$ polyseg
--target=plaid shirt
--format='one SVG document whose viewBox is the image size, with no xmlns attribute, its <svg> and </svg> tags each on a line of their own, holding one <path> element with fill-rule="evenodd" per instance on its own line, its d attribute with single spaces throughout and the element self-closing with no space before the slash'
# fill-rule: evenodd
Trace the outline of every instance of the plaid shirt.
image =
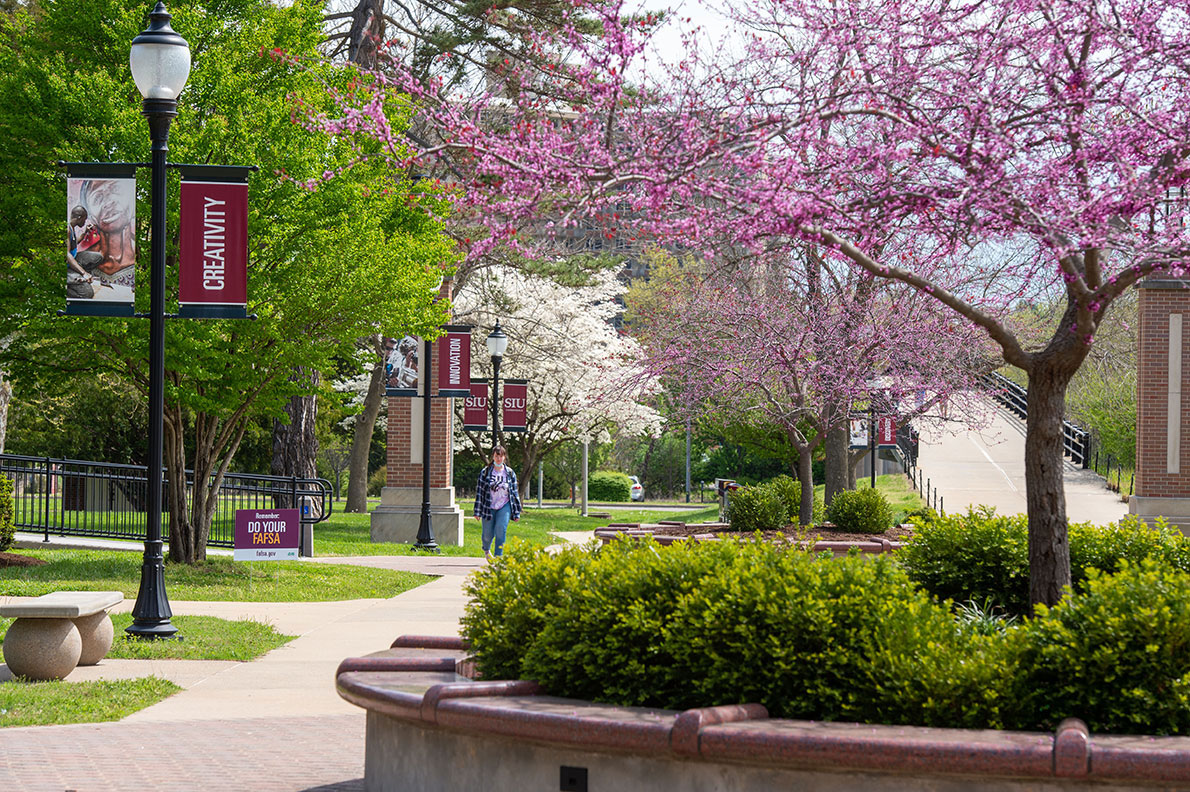
<svg viewBox="0 0 1190 792">
<path fill-rule="evenodd" d="M 490 484 L 492 467 L 488 465 L 481 470 L 477 484 L 477 494 L 472 513 L 484 520 L 490 519 L 492 515 L 492 509 L 490 503 Z M 505 465 L 505 474 L 507 478 L 509 490 L 510 520 L 518 520 L 521 513 L 522 507 L 519 497 L 518 486 L 516 475 L 510 466 Z"/>
</svg>

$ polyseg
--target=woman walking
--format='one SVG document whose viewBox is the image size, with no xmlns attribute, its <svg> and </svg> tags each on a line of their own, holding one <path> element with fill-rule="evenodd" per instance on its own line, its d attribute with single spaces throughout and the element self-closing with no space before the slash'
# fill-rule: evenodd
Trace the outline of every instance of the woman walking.
<svg viewBox="0 0 1190 792">
<path fill-rule="evenodd" d="M 482 542 L 485 558 L 502 555 L 508 523 L 519 519 L 522 510 L 515 473 L 506 463 L 507 455 L 505 447 L 498 445 L 493 449 L 491 463 L 482 469 L 478 477 L 476 498 L 472 514 L 482 523 Z"/>
</svg>

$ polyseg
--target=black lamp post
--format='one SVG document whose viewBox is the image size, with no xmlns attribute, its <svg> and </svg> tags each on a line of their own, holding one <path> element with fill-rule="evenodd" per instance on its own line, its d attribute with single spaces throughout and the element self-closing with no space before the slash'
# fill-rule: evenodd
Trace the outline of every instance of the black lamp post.
<svg viewBox="0 0 1190 792">
<path fill-rule="evenodd" d="M 430 460 L 431 446 L 430 437 L 432 429 L 431 410 L 432 403 L 430 373 L 432 368 L 432 356 L 433 342 L 426 340 L 424 344 L 424 365 L 420 366 L 421 372 L 419 384 L 424 388 L 423 428 L 422 489 L 422 502 L 419 526 L 415 544 L 416 548 L 438 553 L 439 547 L 433 535 L 430 496 Z"/>
<path fill-rule="evenodd" d="M 492 421 L 492 446 L 493 450 L 499 443 L 499 408 L 500 402 L 499 375 L 500 365 L 508 343 L 508 339 L 498 321 L 485 341 L 491 357 L 493 368 L 493 387 L 491 403 Z"/>
<path fill-rule="evenodd" d="M 172 613 L 165 589 L 161 526 L 162 504 L 162 447 L 164 384 L 164 319 L 167 145 L 170 122 L 176 116 L 177 98 L 187 81 L 191 60 L 189 45 L 168 25 L 171 17 L 161 1 L 150 14 L 151 25 L 133 40 L 130 50 L 130 68 L 137 87 L 143 97 L 142 113 L 148 120 L 152 146 L 150 240 L 150 368 L 147 478 L 148 482 L 147 531 L 138 597 L 133 612 L 134 622 L 125 632 L 144 638 L 164 638 L 173 636 L 178 630 L 170 621 Z"/>
</svg>

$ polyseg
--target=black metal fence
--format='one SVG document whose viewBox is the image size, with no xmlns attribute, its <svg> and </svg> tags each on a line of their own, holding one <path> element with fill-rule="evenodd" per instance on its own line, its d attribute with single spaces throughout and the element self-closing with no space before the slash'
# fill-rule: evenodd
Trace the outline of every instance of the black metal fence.
<svg viewBox="0 0 1190 792">
<path fill-rule="evenodd" d="M 1001 404 L 1023 421 L 1027 419 L 1027 389 L 1013 382 L 996 371 L 984 376 L 985 381 L 992 389 L 991 395 Z M 1063 454 L 1071 459 L 1072 463 L 1085 469 L 1091 467 L 1091 435 L 1089 431 L 1067 421 L 1063 421 Z"/>
<path fill-rule="evenodd" d="M 0 458 L 0 471 L 14 482 L 14 524 L 20 530 L 42 532 L 48 540 L 49 535 L 87 536 L 142 541 L 146 538 L 147 470 L 144 466 L 2 454 Z M 218 491 L 208 544 L 217 547 L 234 547 L 235 510 L 298 508 L 303 525 L 320 522 L 328 518 L 332 509 L 331 487 L 327 480 L 231 473 L 225 475 Z M 186 485 L 188 497 L 194 488 L 193 471 L 187 471 Z M 163 507 L 163 534 L 168 507 L 168 498 Z M 171 485 L 164 479 L 163 489 Z"/>
<path fill-rule="evenodd" d="M 897 449 L 900 453 L 903 468 L 914 488 L 923 499 L 927 505 L 940 515 L 945 517 L 944 504 L 944 499 L 932 485 L 931 480 L 917 467 L 918 451 L 918 434 L 908 425 L 899 428 L 897 434 Z"/>
</svg>

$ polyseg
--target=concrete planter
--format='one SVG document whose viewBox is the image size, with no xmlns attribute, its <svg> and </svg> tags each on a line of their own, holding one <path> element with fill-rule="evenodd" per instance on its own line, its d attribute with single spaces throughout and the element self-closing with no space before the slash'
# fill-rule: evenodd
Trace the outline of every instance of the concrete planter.
<svg viewBox="0 0 1190 792">
<path fill-rule="evenodd" d="M 763 706 L 751 704 L 681 711 L 620 707 L 548 696 L 533 682 L 477 680 L 461 639 L 400 637 L 389 650 L 343 661 L 336 676 L 341 697 L 367 710 L 366 785 L 368 792 L 479 789 L 496 791 L 551 790 L 586 792 L 650 789 L 692 792 L 799 790 L 908 790 L 938 792 L 1065 790 L 1146 790 L 1190 787 L 1190 738 L 1091 736 L 1083 722 L 1070 718 L 1054 733 L 1000 732 L 808 722 L 769 718 Z"/>
</svg>

